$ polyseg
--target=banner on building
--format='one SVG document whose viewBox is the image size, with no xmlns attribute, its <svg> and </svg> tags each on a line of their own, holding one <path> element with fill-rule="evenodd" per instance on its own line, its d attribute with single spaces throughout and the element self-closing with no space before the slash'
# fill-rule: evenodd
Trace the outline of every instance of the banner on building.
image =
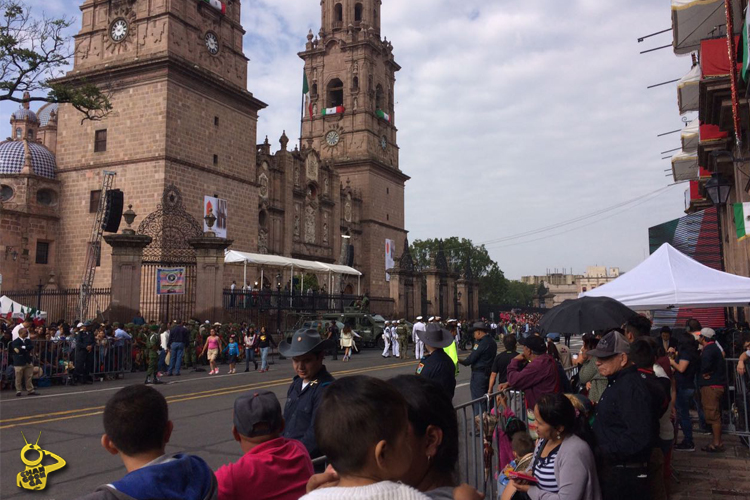
<svg viewBox="0 0 750 500">
<path fill-rule="evenodd" d="M 157 295 L 185 295 L 185 279 L 186 267 L 177 267 L 175 268 L 157 268 Z"/>
<path fill-rule="evenodd" d="M 395 264 L 394 256 L 395 254 L 395 246 L 393 240 L 385 239 L 385 267 L 386 271 L 393 268 Z M 390 274 L 386 272 L 386 281 L 390 281 Z"/>
<path fill-rule="evenodd" d="M 204 196 L 204 207 L 203 214 L 204 218 L 203 223 L 205 232 L 209 231 L 205 218 L 210 212 L 217 218 L 212 230 L 218 238 L 227 238 L 227 201 L 219 198 L 208 196 Z"/>
</svg>

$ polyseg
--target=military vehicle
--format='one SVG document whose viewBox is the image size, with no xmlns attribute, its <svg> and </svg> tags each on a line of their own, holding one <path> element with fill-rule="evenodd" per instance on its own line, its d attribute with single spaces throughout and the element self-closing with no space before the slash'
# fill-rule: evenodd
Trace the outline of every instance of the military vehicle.
<svg viewBox="0 0 750 500">
<path fill-rule="evenodd" d="M 347 325 L 351 327 L 361 338 L 354 338 L 358 347 L 376 347 L 382 350 L 384 347 L 384 342 L 382 338 L 385 320 L 380 316 L 356 311 L 349 311 L 347 310 L 343 313 L 332 313 L 313 315 L 309 314 L 301 316 L 292 329 L 286 331 L 284 337 L 288 342 L 297 331 L 311 328 L 316 329 L 320 326 L 325 334 L 330 321 L 335 320 L 340 332 Z"/>
</svg>

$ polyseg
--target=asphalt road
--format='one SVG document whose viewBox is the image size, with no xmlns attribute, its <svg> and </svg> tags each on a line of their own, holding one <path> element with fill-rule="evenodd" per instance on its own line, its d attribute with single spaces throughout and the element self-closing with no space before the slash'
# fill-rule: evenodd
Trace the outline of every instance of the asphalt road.
<svg viewBox="0 0 750 500">
<path fill-rule="evenodd" d="M 33 495 L 35 499 L 73 499 L 92 491 L 98 486 L 119 479 L 126 472 L 119 458 L 108 454 L 99 444 L 103 429 L 101 417 L 104 405 L 109 397 L 122 386 L 144 381 L 145 374 L 126 374 L 125 380 L 99 382 L 88 386 L 43 388 L 40 396 L 16 398 L 14 391 L 3 391 L 0 399 L 0 498 L 9 499 Z M 169 401 L 170 418 L 174 423 L 174 431 L 167 449 L 168 453 L 185 452 L 201 456 L 214 470 L 226 463 L 233 462 L 241 456 L 241 449 L 231 436 L 233 402 L 244 391 L 262 388 L 272 390 L 284 406 L 288 387 L 294 374 L 290 360 L 276 360 L 270 371 L 262 374 L 256 372 L 244 373 L 244 365 L 238 365 L 238 374 L 227 375 L 228 365 L 220 365 L 220 375 L 184 371 L 181 377 L 164 377 L 167 384 L 156 386 Z M 24 443 L 22 432 L 29 441 L 35 442 L 41 431 L 40 447 L 67 460 L 66 467 L 49 475 L 47 488 L 42 492 L 26 492 L 16 486 L 16 475 L 25 468 L 19 456 Z M 382 359 L 379 351 L 367 349 L 348 362 L 326 360 L 326 367 L 336 378 L 359 373 L 386 379 L 396 375 L 414 373 L 416 366 L 414 359 L 406 360 Z M 470 400 L 468 382 L 471 371 L 463 366 L 458 377 L 454 405 Z"/>
</svg>

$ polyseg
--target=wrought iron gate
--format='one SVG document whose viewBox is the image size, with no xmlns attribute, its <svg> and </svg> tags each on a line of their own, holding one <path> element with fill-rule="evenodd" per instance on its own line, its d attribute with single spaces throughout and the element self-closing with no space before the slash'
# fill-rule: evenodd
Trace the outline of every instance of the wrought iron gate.
<svg viewBox="0 0 750 500">
<path fill-rule="evenodd" d="M 151 244 L 144 250 L 141 281 L 141 315 L 148 320 L 156 320 L 167 323 L 171 320 L 186 320 L 192 317 L 195 308 L 196 290 L 196 259 L 195 250 L 188 244 L 191 239 L 201 237 L 203 233 L 201 224 L 184 209 L 182 194 L 176 186 L 168 185 L 163 192 L 161 204 L 157 206 L 157 210 L 146 217 L 138 228 L 138 233 L 153 237 Z M 185 267 L 185 293 L 180 295 L 157 295 L 157 274 L 159 268 L 176 268 Z"/>
</svg>

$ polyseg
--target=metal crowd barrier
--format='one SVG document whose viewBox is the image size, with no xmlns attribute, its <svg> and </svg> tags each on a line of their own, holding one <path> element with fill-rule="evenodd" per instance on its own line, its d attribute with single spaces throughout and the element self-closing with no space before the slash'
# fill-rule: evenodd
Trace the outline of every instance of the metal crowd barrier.
<svg viewBox="0 0 750 500">
<path fill-rule="evenodd" d="M 724 409 L 728 410 L 724 415 L 723 421 L 725 425 L 725 431 L 730 434 L 750 438 L 750 374 L 746 371 L 745 375 L 740 375 L 737 371 L 738 358 L 726 359 L 728 384 L 724 397 Z M 746 368 L 750 371 L 750 363 L 747 363 Z"/>
</svg>

